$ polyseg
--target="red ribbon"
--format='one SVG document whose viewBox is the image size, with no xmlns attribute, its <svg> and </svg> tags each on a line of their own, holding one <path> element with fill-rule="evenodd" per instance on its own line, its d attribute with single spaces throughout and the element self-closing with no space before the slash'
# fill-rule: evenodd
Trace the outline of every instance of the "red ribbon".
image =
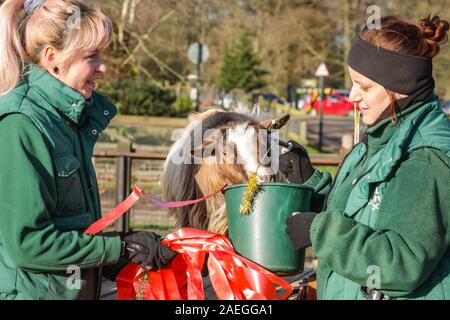
<svg viewBox="0 0 450 320">
<path fill-rule="evenodd" d="M 203 280 L 201 273 L 205 260 L 206 254 L 210 254 L 207 265 L 211 282 L 218 298 L 222 300 L 286 300 L 294 290 L 287 282 L 247 259 L 237 254 L 234 250 L 230 242 L 225 236 L 195 229 L 186 228 L 170 233 L 162 242 L 179 253 L 168 267 L 160 269 L 155 272 L 148 272 L 142 269 L 137 264 L 130 263 L 124 267 L 116 278 L 118 300 L 140 299 L 153 300 L 204 300 Z M 127 211 L 138 201 L 143 190 L 136 186 L 130 196 L 102 218 L 90 226 L 84 233 L 89 234 L 94 234 L 103 230 Z M 200 202 L 222 191 L 225 187 L 210 196 L 198 200 L 175 202 L 164 202 L 151 199 L 156 204 L 165 206 L 172 205 L 188 205 Z M 279 297 L 276 297 L 277 291 L 275 285 L 279 286 L 287 291 Z"/>
<path fill-rule="evenodd" d="M 137 186 L 134 186 L 133 192 L 127 197 L 124 201 L 114 208 L 108 213 L 94 223 L 90 225 L 84 234 L 94 234 L 99 232 L 103 230 L 116 220 L 121 216 L 133 206 L 134 206 L 139 199 L 140 196 L 143 191 Z"/>
<path fill-rule="evenodd" d="M 223 300 L 285 300 L 292 294 L 292 288 L 287 282 L 271 273 L 255 263 L 237 254 L 234 250 L 230 242 L 225 236 L 195 229 L 183 228 L 168 235 L 162 242 L 179 253 L 169 266 L 154 272 L 147 272 L 133 264 L 129 264 L 121 271 L 116 280 L 118 291 L 118 299 L 125 300 L 145 299 L 152 300 L 204 300 L 203 280 L 201 273 L 206 254 L 209 254 L 208 263 L 209 276 L 218 299 Z M 277 297 L 276 285 L 287 291 L 278 297 Z"/>
</svg>

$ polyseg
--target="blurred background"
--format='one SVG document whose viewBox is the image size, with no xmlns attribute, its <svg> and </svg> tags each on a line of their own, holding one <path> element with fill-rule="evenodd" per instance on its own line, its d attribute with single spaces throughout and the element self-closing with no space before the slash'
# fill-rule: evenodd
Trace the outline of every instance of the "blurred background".
<svg viewBox="0 0 450 320">
<path fill-rule="evenodd" d="M 351 83 L 347 70 L 346 57 L 352 40 L 377 11 L 382 15 L 398 15 L 416 21 L 430 14 L 450 19 L 450 0 L 390 0 L 380 1 L 348 0 L 188 0 L 103 0 L 96 1 L 113 20 L 115 33 L 113 43 L 104 55 L 109 68 L 108 75 L 99 90 L 109 95 L 119 106 L 122 114 L 130 114 L 156 116 L 182 116 L 186 114 L 196 73 L 196 66 L 190 62 L 187 52 L 191 43 L 200 42 L 207 45 L 209 50 L 209 59 L 201 65 L 201 98 L 203 104 L 221 103 L 226 93 L 235 90 L 245 93 L 264 93 L 268 98 L 292 101 L 295 97 L 293 88 L 314 87 L 311 81 L 319 64 L 325 61 L 331 75 L 327 80 L 327 86 L 337 89 L 350 89 Z M 435 62 L 435 74 L 437 81 L 437 92 L 444 99 L 450 98 L 449 84 L 450 80 L 446 75 L 450 62 L 450 49 L 444 45 L 443 51 Z"/>
</svg>

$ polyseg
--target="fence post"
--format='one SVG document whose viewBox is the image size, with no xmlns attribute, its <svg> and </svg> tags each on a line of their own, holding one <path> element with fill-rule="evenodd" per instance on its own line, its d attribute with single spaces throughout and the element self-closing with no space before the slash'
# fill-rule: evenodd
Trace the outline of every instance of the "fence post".
<svg viewBox="0 0 450 320">
<path fill-rule="evenodd" d="M 340 154 L 345 154 L 349 152 L 352 148 L 353 147 L 354 139 L 352 134 L 344 134 L 342 137 L 341 147 L 339 151 Z"/>
<path fill-rule="evenodd" d="M 132 142 L 122 142 L 117 144 L 117 150 L 119 154 L 117 160 L 117 189 L 116 193 L 117 197 L 117 203 L 124 201 L 131 191 L 131 170 L 132 160 L 129 155 L 132 151 Z M 126 232 L 130 230 L 130 210 L 117 220 L 116 225 L 116 230 L 119 231 Z"/>
<path fill-rule="evenodd" d="M 308 145 L 308 135 L 307 137 L 308 131 L 308 126 L 307 119 L 301 118 L 303 119 L 299 120 L 299 135 L 301 140 L 300 143 L 304 145 Z"/>
</svg>

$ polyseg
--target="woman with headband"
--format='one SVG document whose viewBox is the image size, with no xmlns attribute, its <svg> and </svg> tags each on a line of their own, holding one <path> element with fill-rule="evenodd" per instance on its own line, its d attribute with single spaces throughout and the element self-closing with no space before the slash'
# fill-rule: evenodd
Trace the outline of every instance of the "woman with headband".
<svg viewBox="0 0 450 320">
<path fill-rule="evenodd" d="M 312 244 L 314 253 L 318 258 L 317 281 L 319 299 L 450 299 L 450 121 L 440 109 L 439 98 L 434 94 L 435 85 L 432 74 L 432 59 L 440 52 L 440 44 L 447 40 L 448 23 L 438 17 L 426 18 L 415 24 L 398 17 L 386 17 L 381 20 L 381 29 L 366 28 L 354 42 L 348 57 L 348 66 L 353 85 L 349 99 L 358 105 L 366 128 L 364 140 L 355 146 L 345 159 L 332 186 L 328 184 L 330 175 L 312 169 L 305 153 L 295 165 L 308 174 L 309 179 L 304 184 L 316 188 L 316 201 L 327 195 L 322 212 L 318 214 L 312 212 L 295 215 L 287 220 L 287 231 L 297 249 L 306 248 Z"/>
<path fill-rule="evenodd" d="M 96 177 L 91 159 L 95 142 L 116 113 L 116 108 L 104 97 L 95 92 L 96 80 L 106 72 L 100 52 L 110 44 L 112 33 L 112 22 L 97 8 L 86 4 L 81 0 L 6 0 L 0 10 L 0 299 L 95 299 L 99 297 L 102 274 L 112 280 L 129 260 L 147 269 L 156 269 L 169 263 L 176 253 L 161 244 L 159 236 L 150 232 L 111 233 L 85 236 L 82 232 L 102 215 Z"/>
</svg>

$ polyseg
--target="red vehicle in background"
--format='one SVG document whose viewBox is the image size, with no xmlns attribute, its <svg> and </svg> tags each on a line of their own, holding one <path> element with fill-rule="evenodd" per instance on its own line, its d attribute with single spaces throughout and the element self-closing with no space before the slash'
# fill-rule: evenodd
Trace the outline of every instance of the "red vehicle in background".
<svg viewBox="0 0 450 320">
<path fill-rule="evenodd" d="M 340 93 L 333 92 L 332 94 L 326 95 L 323 104 L 323 115 L 330 115 L 353 116 L 354 114 L 354 105 L 348 100 L 348 96 L 344 94 Z M 311 108 L 311 103 L 307 106 L 307 110 L 311 109 L 310 113 L 315 116 L 320 114 L 320 97 L 314 100 Z"/>
</svg>

